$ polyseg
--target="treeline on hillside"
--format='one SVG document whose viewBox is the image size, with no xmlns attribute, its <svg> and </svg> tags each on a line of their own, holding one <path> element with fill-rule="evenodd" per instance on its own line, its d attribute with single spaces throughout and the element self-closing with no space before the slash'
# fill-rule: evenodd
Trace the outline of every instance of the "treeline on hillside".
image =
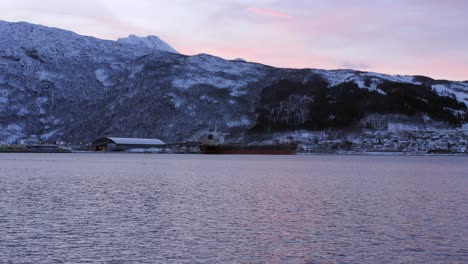
<svg viewBox="0 0 468 264">
<path fill-rule="evenodd" d="M 411 116 L 422 114 L 426 114 L 435 120 L 445 122 L 452 126 L 458 126 L 467 121 L 467 108 L 465 104 L 457 101 L 453 98 L 440 96 L 428 86 L 384 81 L 377 87 L 386 94 L 360 88 L 353 82 L 344 83 L 334 87 L 328 88 L 328 83 L 320 78 L 316 78 L 306 83 L 301 83 L 284 80 L 264 89 L 260 94 L 256 108 L 257 117 L 256 124 L 251 130 L 255 132 L 266 132 L 296 129 L 319 130 L 330 128 L 345 128 L 351 126 L 366 115 L 371 113 L 388 114 L 402 114 Z"/>
</svg>

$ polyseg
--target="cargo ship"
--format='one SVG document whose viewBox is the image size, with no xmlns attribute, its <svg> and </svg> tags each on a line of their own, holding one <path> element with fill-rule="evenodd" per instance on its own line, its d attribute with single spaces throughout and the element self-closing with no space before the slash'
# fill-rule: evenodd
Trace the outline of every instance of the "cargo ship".
<svg viewBox="0 0 468 264">
<path fill-rule="evenodd" d="M 204 141 L 200 144 L 200 150 L 202 154 L 237 154 L 260 155 L 296 155 L 297 149 L 297 144 L 293 143 L 283 144 L 250 144 L 228 143 L 224 143 L 224 136 L 222 133 L 214 132 L 210 132 L 208 135 L 208 139 Z"/>
</svg>

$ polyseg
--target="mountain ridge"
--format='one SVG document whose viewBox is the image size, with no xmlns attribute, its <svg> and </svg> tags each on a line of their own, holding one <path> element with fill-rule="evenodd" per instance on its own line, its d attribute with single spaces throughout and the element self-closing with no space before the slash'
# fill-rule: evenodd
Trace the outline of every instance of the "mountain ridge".
<svg viewBox="0 0 468 264">
<path fill-rule="evenodd" d="M 146 37 L 139 37 L 135 35 L 131 34 L 133 35 L 130 35 L 126 38 L 120 38 L 116 41 L 119 43 L 134 45 L 136 45 L 151 49 L 165 51 L 179 54 L 179 52 L 177 51 L 168 44 L 162 40 L 158 37 L 153 35 L 150 35 Z"/>
<path fill-rule="evenodd" d="M 227 60 L 207 54 L 191 56 L 158 50 L 139 45 L 129 44 L 83 36 L 68 31 L 25 23 L 0 22 L 0 122 L 0 142 L 11 143 L 27 138 L 36 138 L 42 141 L 63 140 L 73 142 L 89 142 L 100 136 L 145 137 L 160 138 L 168 142 L 199 139 L 208 130 L 215 127 L 230 133 L 232 140 L 244 140 L 258 133 L 267 137 L 279 131 L 355 128 L 364 119 L 373 114 L 404 115 L 412 116 L 421 122 L 423 127 L 440 126 L 459 126 L 466 123 L 466 106 L 468 102 L 468 83 L 437 80 L 422 76 L 400 76 L 350 70 L 290 69 L 278 68 L 257 63 Z M 405 102 L 405 107 L 399 107 L 398 102 Z"/>
</svg>

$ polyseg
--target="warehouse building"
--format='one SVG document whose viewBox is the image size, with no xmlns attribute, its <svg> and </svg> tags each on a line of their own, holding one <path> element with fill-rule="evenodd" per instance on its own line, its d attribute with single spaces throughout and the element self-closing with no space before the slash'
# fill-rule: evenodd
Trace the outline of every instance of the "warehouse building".
<svg viewBox="0 0 468 264">
<path fill-rule="evenodd" d="M 92 146 L 95 151 L 99 151 L 116 152 L 127 151 L 131 149 L 145 149 L 164 148 L 166 145 L 166 143 L 158 139 L 133 138 L 103 137 L 105 138 L 100 138 L 96 140 L 92 143 Z"/>
</svg>

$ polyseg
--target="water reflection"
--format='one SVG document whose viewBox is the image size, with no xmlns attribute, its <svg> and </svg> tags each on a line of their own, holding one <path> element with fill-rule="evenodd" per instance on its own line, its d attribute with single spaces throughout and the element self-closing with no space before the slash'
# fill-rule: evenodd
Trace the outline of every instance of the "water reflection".
<svg viewBox="0 0 468 264">
<path fill-rule="evenodd" d="M 0 259 L 14 262 L 50 263 L 54 262 L 173 263 L 230 263 L 321 263 L 404 262 L 417 263 L 440 262 L 468 262 L 468 170 L 466 157 L 371 157 L 349 156 L 299 156 L 293 157 L 241 156 L 117 155 L 94 154 L 76 155 L 18 155 L 0 155 Z"/>
</svg>

